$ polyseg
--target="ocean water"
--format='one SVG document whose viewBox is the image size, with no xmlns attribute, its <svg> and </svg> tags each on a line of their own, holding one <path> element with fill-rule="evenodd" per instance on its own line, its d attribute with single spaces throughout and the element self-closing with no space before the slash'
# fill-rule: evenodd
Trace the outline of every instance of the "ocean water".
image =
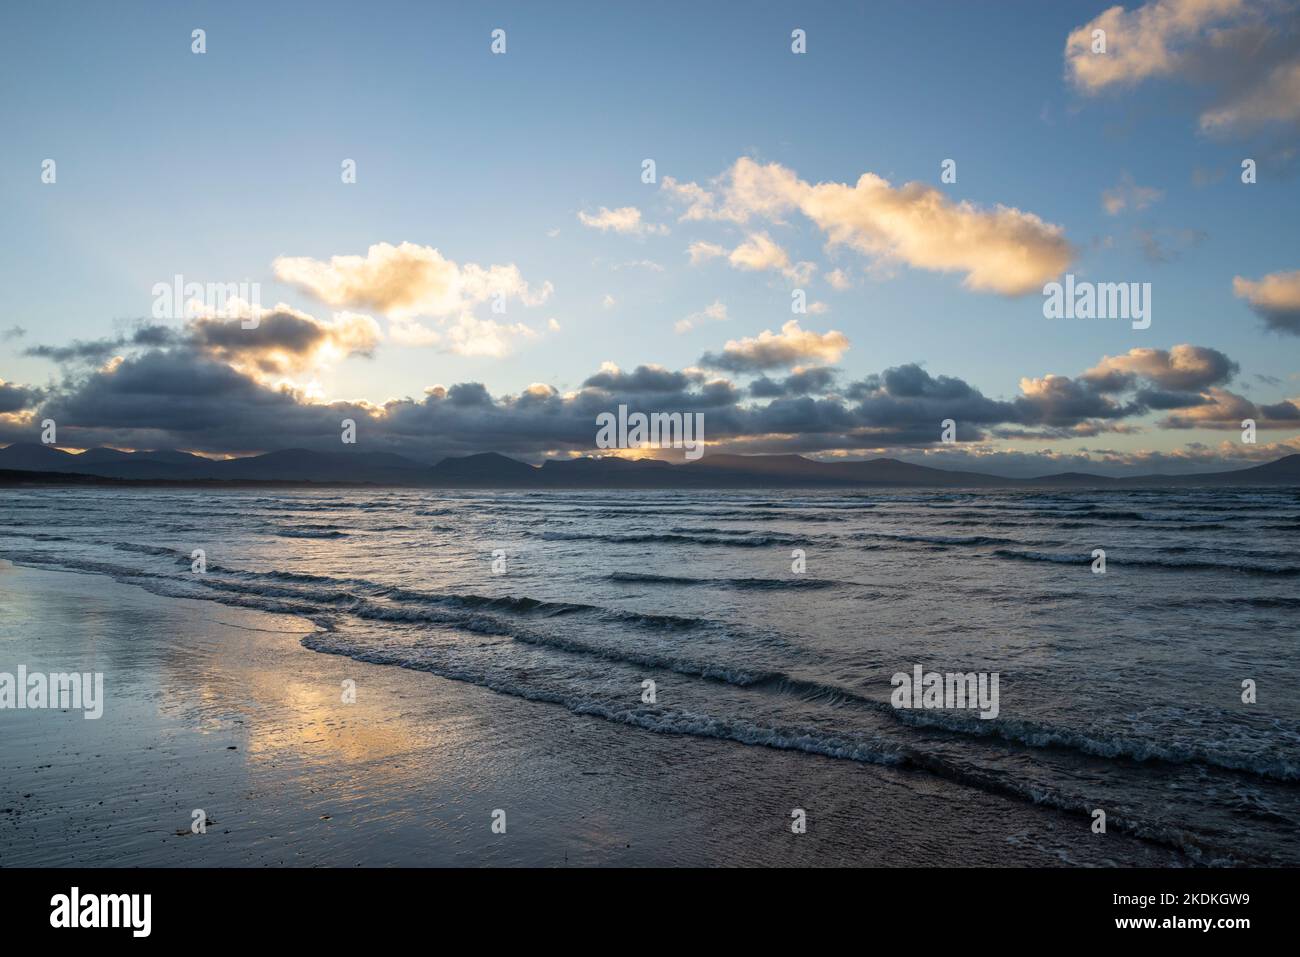
<svg viewBox="0 0 1300 957">
<path fill-rule="evenodd" d="M 1051 810 L 1086 834 L 1095 808 L 1105 810 L 1107 827 L 1174 850 L 1188 864 L 1300 864 L 1300 595 L 1300 493 L 1292 489 L 986 490 L 531 492 L 16 489 L 0 497 L 0 559 L 104 575 L 160 594 L 301 615 L 317 626 L 302 642 L 313 651 L 422 671 L 606 720 L 629 735 L 671 735 L 685 754 L 700 737 L 806 753 L 828 760 L 892 766 Z M 895 709 L 891 676 L 923 671 L 998 673 L 999 712 L 988 721 L 971 709 Z M 1106 574 L 1091 570 L 1096 548 L 1106 550 Z M 206 571 L 191 570 L 193 550 L 204 550 Z M 1257 702 L 1242 702 L 1244 681 L 1255 683 Z M 646 681 L 654 682 L 654 702 L 642 699 Z"/>
</svg>

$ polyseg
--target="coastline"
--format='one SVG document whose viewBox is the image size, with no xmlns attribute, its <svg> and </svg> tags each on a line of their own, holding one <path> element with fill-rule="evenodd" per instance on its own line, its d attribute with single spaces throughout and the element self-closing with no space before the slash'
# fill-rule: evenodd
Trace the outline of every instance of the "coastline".
<svg viewBox="0 0 1300 957">
<path fill-rule="evenodd" d="M 315 627 L 292 616 L 157 596 L 107 577 L 0 564 L 0 671 L 25 662 L 31 669 L 104 671 L 107 702 L 100 721 L 57 711 L 0 711 L 0 866 L 457 866 L 870 865 L 893 866 L 1174 865 L 1188 863 L 1176 853 L 1121 834 L 1092 835 L 1086 820 L 1014 801 L 926 774 L 709 739 L 648 733 L 424 673 L 309 651 L 299 641 Z M 791 809 L 807 809 L 808 833 L 790 833 Z M 210 821 L 206 834 L 190 834 L 191 815 L 201 807 Z M 356 704 L 341 703 L 343 680 L 356 681 Z M 490 830 L 495 809 L 507 811 L 506 834 Z"/>
</svg>

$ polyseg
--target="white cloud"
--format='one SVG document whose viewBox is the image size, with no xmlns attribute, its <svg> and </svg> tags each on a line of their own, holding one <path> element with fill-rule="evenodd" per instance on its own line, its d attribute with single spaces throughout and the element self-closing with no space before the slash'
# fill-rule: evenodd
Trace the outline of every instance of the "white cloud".
<svg viewBox="0 0 1300 957">
<path fill-rule="evenodd" d="M 783 270 L 787 268 L 790 262 L 788 254 L 764 232 L 749 234 L 745 242 L 735 248 L 728 257 L 730 264 L 738 269 L 756 271 L 772 269 Z"/>
<path fill-rule="evenodd" d="M 690 265 L 697 265 L 710 259 L 726 256 L 728 251 L 722 246 L 717 244 L 701 241 L 695 241 L 689 246 L 687 251 L 690 257 Z"/>
<path fill-rule="evenodd" d="M 629 206 L 611 209 L 602 205 L 594 215 L 583 211 L 578 212 L 578 219 L 584 225 L 604 232 L 609 231 L 622 234 L 640 235 L 647 234 L 663 234 L 668 232 L 667 226 L 643 223 L 641 211 L 637 207 Z"/>
<path fill-rule="evenodd" d="M 727 307 L 719 300 L 717 300 L 699 312 L 693 313 L 675 323 L 675 331 L 679 334 L 685 333 L 704 321 L 726 321 L 728 317 Z"/>
</svg>

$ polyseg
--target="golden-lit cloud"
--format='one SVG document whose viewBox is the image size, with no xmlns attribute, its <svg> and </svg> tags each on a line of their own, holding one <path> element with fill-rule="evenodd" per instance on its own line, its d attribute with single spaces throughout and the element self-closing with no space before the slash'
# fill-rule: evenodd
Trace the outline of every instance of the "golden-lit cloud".
<svg viewBox="0 0 1300 957">
<path fill-rule="evenodd" d="M 187 340 L 197 351 L 249 373 L 261 380 L 274 375 L 299 375 L 324 369 L 349 356 L 371 356 L 383 337 L 378 324 L 371 316 L 345 311 L 336 313 L 331 320 L 322 320 L 282 303 L 270 309 L 242 306 L 233 310 L 209 311 L 190 320 L 184 330 Z M 115 357 L 112 368 L 103 371 L 111 372 L 120 365 L 121 357 Z M 246 321 L 255 317 L 256 326 Z"/>
<path fill-rule="evenodd" d="M 1068 33 L 1065 52 L 1067 72 L 1073 83 L 1084 91 L 1095 92 L 1110 86 L 1135 84 L 1148 78 L 1169 75 L 1181 67 L 1206 28 L 1242 12 L 1245 0 L 1155 0 L 1129 11 L 1118 5 L 1108 8 L 1092 20 Z M 1097 29 L 1105 32 L 1105 52 L 1094 52 L 1094 33 Z"/>
<path fill-rule="evenodd" d="M 1210 90 L 1214 100 L 1200 112 L 1199 127 L 1202 133 L 1223 134 L 1247 131 L 1269 124 L 1300 122 L 1300 63 L 1293 37 L 1294 5 L 1289 3 L 1248 3 L 1243 0 L 1153 0 L 1129 11 L 1114 5 L 1068 34 L 1065 50 L 1066 72 L 1075 88 L 1088 95 L 1131 87 L 1153 78 L 1175 78 Z M 1099 49 L 1104 35 L 1105 51 Z"/>
<path fill-rule="evenodd" d="M 554 290 L 549 280 L 536 289 L 524 280 L 517 265 L 493 265 L 485 267 L 472 263 L 459 264 L 446 258 L 436 248 L 405 242 L 397 246 L 382 242 L 369 247 L 365 256 L 349 255 L 331 257 L 328 263 L 307 257 L 279 257 L 273 263 L 276 277 L 305 291 L 327 304 L 372 310 L 393 318 L 406 319 L 418 316 L 445 317 L 463 314 L 490 300 L 516 299 L 528 306 L 544 303 Z"/>
<path fill-rule="evenodd" d="M 690 203 L 682 219 L 745 222 L 757 218 L 781 223 L 790 212 L 801 212 L 822 230 L 831 246 L 847 246 L 881 263 L 898 262 L 929 271 L 963 273 L 967 288 L 1010 295 L 1030 293 L 1065 270 L 1074 254 L 1061 229 L 1032 213 L 1001 205 L 986 210 L 967 202 L 954 202 L 933 186 L 913 181 L 898 187 L 873 173 L 865 173 L 853 184 L 826 182 L 813 185 L 800 179 L 793 171 L 775 163 L 762 164 L 743 156 L 720 178 L 717 190 L 673 182 L 669 193 Z M 774 253 L 754 244 L 752 234 L 740 253 L 744 260 L 763 261 Z"/>
<path fill-rule="evenodd" d="M 1300 270 L 1295 271 L 1271 273 L 1258 280 L 1251 280 L 1241 276 L 1234 277 L 1233 289 L 1236 296 L 1246 300 L 1252 309 L 1265 320 L 1266 325 L 1275 331 L 1300 335 Z"/>
<path fill-rule="evenodd" d="M 1149 348 L 1134 348 L 1119 356 L 1107 356 L 1082 375 L 1084 379 L 1103 385 L 1108 381 L 1114 383 L 1113 388 L 1119 388 L 1134 377 L 1144 378 L 1163 388 L 1181 390 L 1197 390 L 1228 381 L 1237 370 L 1237 364 L 1218 350 L 1181 343 L 1168 350 Z"/>
<path fill-rule="evenodd" d="M 1283 429 L 1294 430 L 1300 428 L 1300 398 L 1287 399 L 1271 404 L 1258 404 L 1243 396 L 1222 388 L 1211 387 L 1203 395 L 1204 401 L 1198 405 L 1178 410 L 1159 422 L 1161 428 L 1176 429 L 1193 429 L 1197 428 L 1239 430 L 1246 419 L 1253 420 L 1258 429 Z"/>
<path fill-rule="evenodd" d="M 289 282 L 329 304 L 370 308 L 390 318 L 389 334 L 396 343 L 411 346 L 435 346 L 461 355 L 496 356 L 506 355 L 518 340 L 536 338 L 537 332 L 524 323 L 477 317 L 473 310 L 488 302 L 499 315 L 511 299 L 531 307 L 544 303 L 554 291 L 549 280 L 536 288 L 525 281 L 516 265 L 459 264 L 444 257 L 436 248 L 405 242 L 397 246 L 385 243 L 370 246 L 365 256 L 334 256 L 327 262 L 306 258 L 279 257 L 273 264 L 277 278 Z M 439 321 L 435 328 L 420 321 L 421 316 Z"/>
<path fill-rule="evenodd" d="M 701 365 L 736 372 L 744 372 L 806 364 L 834 364 L 849 347 L 849 340 L 843 333 L 833 330 L 823 333 L 803 329 L 797 319 L 791 319 L 782 326 L 780 332 L 765 330 L 757 336 L 727 341 L 721 354 L 708 354 L 701 359 Z"/>
</svg>

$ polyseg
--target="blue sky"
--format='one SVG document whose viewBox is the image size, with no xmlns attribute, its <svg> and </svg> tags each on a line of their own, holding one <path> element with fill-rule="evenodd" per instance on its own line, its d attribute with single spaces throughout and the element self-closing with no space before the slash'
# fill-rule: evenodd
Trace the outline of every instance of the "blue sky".
<svg viewBox="0 0 1300 957">
<path fill-rule="evenodd" d="M 1153 42 L 1174 60 L 1167 70 L 1116 60 L 1121 74 L 1089 87 L 1068 71 L 1066 38 L 1109 8 L 1090 3 L 587 4 L 9 4 L 0 36 L 0 203 L 5 208 L 2 329 L 22 328 L 0 342 L 0 380 L 53 393 L 105 372 L 27 353 L 35 346 L 108 339 L 150 312 L 153 285 L 179 274 L 199 282 L 259 281 L 263 306 L 281 302 L 324 324 L 341 312 L 371 316 L 379 333 L 367 354 L 278 371 L 277 385 L 312 386 L 311 401 L 416 399 L 430 386 L 481 382 L 491 396 L 513 395 L 538 382 L 570 395 L 605 363 L 693 370 L 703 354 L 783 328 L 796 284 L 825 310 L 797 317 L 804 331 L 841 332 L 850 344 L 833 360 L 840 387 L 915 362 L 931 375 L 956 377 L 990 400 L 1014 402 L 1024 377 L 1080 376 L 1107 357 L 1186 344 L 1228 356 L 1238 370 L 1185 388 L 1222 388 L 1262 409 L 1300 395 L 1291 315 L 1234 291 L 1234 276 L 1256 281 L 1300 270 L 1296 117 L 1238 107 L 1269 100 L 1269 74 L 1242 62 L 1237 76 L 1202 56 L 1213 31 L 1264 31 L 1281 77 L 1295 60 L 1296 7 L 1284 2 L 1206 11 L 1212 0 L 1163 1 L 1194 13 L 1195 30 L 1160 34 L 1162 20 L 1133 3 L 1111 29 L 1114 56 Z M 1152 283 L 1152 323 L 1045 320 L 1042 294 L 970 289 L 962 268 L 933 269 L 875 239 L 873 252 L 829 242 L 829 232 L 797 211 L 761 221 L 681 220 L 687 206 L 663 187 L 664 177 L 718 191 L 742 156 L 790 171 L 803 183 L 855 183 L 863 173 L 938 189 L 946 201 L 988 212 L 1003 204 L 1059 228 L 1073 250 L 1067 270 L 1080 279 Z M 510 328 L 489 356 L 447 338 L 459 315 L 406 317 L 440 341 L 413 346 L 371 300 L 331 302 L 272 263 L 360 255 L 378 243 L 424 246 L 461 265 L 516 267 L 536 304 L 509 297 L 504 316 L 479 300 L 470 314 Z M 1124 430 L 1009 441 L 980 426 L 984 454 L 1177 453 L 1190 442 L 1216 447 L 1235 436 L 1222 415 L 1211 428 L 1160 428 L 1166 410 L 1110 418 Z M 686 249 L 699 241 L 730 251 L 758 232 L 816 271 L 806 279 L 730 266 L 725 255 L 692 265 Z M 578 217 L 635 206 L 649 231 L 593 230 Z M 944 456 L 955 451 L 882 440 L 837 448 Z M 39 407 L 10 410 L 2 439 L 19 441 Z M 1103 208 L 1103 195 L 1125 183 L 1146 192 L 1115 213 Z M 1300 433 L 1300 424 L 1260 432 L 1273 457 Z M 1209 132 L 1197 119 L 1227 102 L 1241 119 Z M 119 421 L 68 423 L 110 444 Z M 728 317 L 674 326 L 717 302 Z M 1242 158 L 1257 160 L 1259 182 L 1240 183 Z M 507 53 L 490 53 L 492 29 L 506 29 Z M 790 52 L 793 28 L 807 31 L 807 54 Z M 41 183 L 41 161 L 57 160 L 57 183 Z M 641 182 L 642 159 L 656 160 L 658 183 Z M 356 160 L 357 183 L 340 182 L 342 160 Z M 205 29 L 207 53 L 191 53 L 192 29 Z M 940 163 L 956 160 L 957 182 L 940 183 Z M 202 449 L 204 435 L 192 428 L 175 443 Z M 852 285 L 837 291 L 824 278 L 838 268 Z M 562 441 L 531 455 L 574 451 Z M 167 423 L 140 423 L 166 438 Z"/>
</svg>

